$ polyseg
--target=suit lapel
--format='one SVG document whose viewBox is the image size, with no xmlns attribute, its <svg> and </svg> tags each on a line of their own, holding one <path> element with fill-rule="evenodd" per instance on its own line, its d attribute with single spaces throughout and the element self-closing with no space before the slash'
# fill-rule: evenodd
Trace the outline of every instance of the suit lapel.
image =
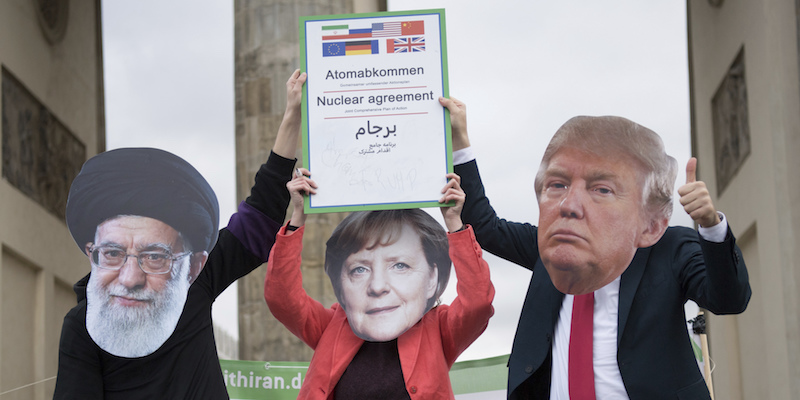
<svg viewBox="0 0 800 400">
<path fill-rule="evenodd" d="M 556 325 L 563 300 L 564 294 L 558 291 L 553 284 L 540 261 L 534 267 L 534 272 L 525 301 L 517 332 L 519 339 L 525 343 L 518 343 L 528 348 L 530 337 L 525 337 L 532 332 L 541 332 L 543 337 L 549 333 L 553 333 Z M 525 333 L 521 337 L 520 333 Z"/>
<path fill-rule="evenodd" d="M 553 335 L 564 295 L 555 288 L 542 264 L 539 260 L 534 267 L 531 281 L 519 321 L 509 362 L 508 394 L 512 393 L 526 380 L 534 376 L 538 378 L 549 377 L 550 364 L 544 365 L 551 350 Z M 549 388 L 549 380 L 545 382 L 536 381 L 532 386 Z M 546 368 L 548 372 L 544 374 L 533 374 L 541 368 Z"/>
<path fill-rule="evenodd" d="M 547 314 L 543 316 L 547 319 L 541 322 L 536 321 L 536 323 L 541 323 L 545 326 L 552 327 L 553 332 L 558 319 L 559 314 L 564 298 L 564 294 L 557 290 L 547 274 L 547 271 L 542 267 L 539 273 L 539 279 L 534 279 L 529 294 L 534 292 L 536 298 L 535 302 L 547 304 L 542 308 Z"/>
<path fill-rule="evenodd" d="M 624 331 L 628 317 L 629 317 L 634 298 L 641 282 L 646 267 L 650 252 L 650 248 L 636 250 L 637 251 L 630 265 L 621 276 L 619 293 L 617 345 L 619 346 L 620 340 Z"/>
</svg>

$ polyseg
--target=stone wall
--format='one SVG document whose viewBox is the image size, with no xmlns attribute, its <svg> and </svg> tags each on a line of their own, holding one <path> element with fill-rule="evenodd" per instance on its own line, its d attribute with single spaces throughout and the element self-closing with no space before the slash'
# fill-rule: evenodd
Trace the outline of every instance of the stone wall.
<svg viewBox="0 0 800 400">
<path fill-rule="evenodd" d="M 800 72 L 798 35 L 800 0 L 700 0 L 687 2 L 689 59 L 693 154 L 699 161 L 698 178 L 706 182 L 717 209 L 724 212 L 747 264 L 753 294 L 747 309 L 743 314 L 728 316 L 708 315 L 707 322 L 714 391 L 717 399 L 800 399 L 800 253 L 800 204 L 800 181 L 796 178 L 800 165 Z"/>
<path fill-rule="evenodd" d="M 57 369 L 59 337 L 64 316 L 77 302 L 71 285 L 91 270 L 87 258 L 72 240 L 64 221 L 64 209 L 70 184 L 85 160 L 104 148 L 104 122 L 102 49 L 100 14 L 100 1 L 38 0 L 0 0 L 0 65 L 2 69 L 0 105 L 2 139 L 0 193 L 0 334 L 0 391 L 2 400 L 52 400 Z"/>
<path fill-rule="evenodd" d="M 255 173 L 268 156 L 275 139 L 286 105 L 285 82 L 295 69 L 300 68 L 299 61 L 298 23 L 300 16 L 337 14 L 386 10 L 385 1 L 363 0 L 310 0 L 306 1 L 278 0 L 254 1 L 236 0 L 235 5 L 235 62 L 237 191 L 240 202 L 248 195 Z M 270 313 L 263 298 L 263 285 L 266 267 L 262 266 L 238 282 L 240 358 L 246 360 L 309 361 L 313 351 L 284 328 Z M 329 279 L 323 270 L 324 244 L 334 228 L 345 215 L 334 213 L 309 216 L 306 225 L 302 269 L 305 289 L 310 295 L 328 307 L 336 301 Z M 300 148 L 296 156 L 301 159 Z"/>
</svg>

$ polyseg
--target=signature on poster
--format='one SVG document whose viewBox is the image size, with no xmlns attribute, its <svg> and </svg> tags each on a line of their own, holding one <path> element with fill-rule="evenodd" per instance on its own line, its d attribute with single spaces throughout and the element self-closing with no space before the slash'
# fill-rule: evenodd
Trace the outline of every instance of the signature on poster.
<svg viewBox="0 0 800 400">
<path fill-rule="evenodd" d="M 380 168 L 370 168 L 357 171 L 350 175 L 347 185 L 351 187 L 359 187 L 365 191 L 377 189 L 388 191 L 395 193 L 402 193 L 409 190 L 413 190 L 416 186 L 418 172 L 415 168 L 407 169 L 400 168 L 387 170 Z"/>
</svg>

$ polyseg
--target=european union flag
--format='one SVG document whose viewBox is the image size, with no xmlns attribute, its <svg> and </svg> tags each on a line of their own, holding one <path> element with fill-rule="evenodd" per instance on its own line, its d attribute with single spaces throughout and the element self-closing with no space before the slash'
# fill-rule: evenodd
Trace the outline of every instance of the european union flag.
<svg viewBox="0 0 800 400">
<path fill-rule="evenodd" d="M 342 56 L 346 55 L 346 47 L 345 42 L 329 42 L 327 43 L 323 43 L 323 57 Z"/>
</svg>

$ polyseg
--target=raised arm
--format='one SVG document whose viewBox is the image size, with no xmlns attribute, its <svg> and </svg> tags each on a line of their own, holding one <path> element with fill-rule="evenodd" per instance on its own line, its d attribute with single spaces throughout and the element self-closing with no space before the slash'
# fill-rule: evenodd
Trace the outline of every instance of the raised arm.
<svg viewBox="0 0 800 400">
<path fill-rule="evenodd" d="M 301 258 L 305 216 L 303 209 L 304 198 L 302 193 L 315 193 L 316 184 L 308 176 L 308 170 L 298 169 L 294 177 L 286 186 L 292 199 L 293 213 L 291 221 L 279 232 L 269 260 L 264 288 L 264 297 L 273 315 L 293 333 L 311 347 L 315 349 L 322 334 L 333 316 L 334 311 L 326 308 L 320 303 L 307 295 L 302 285 Z"/>
<path fill-rule="evenodd" d="M 465 199 L 465 194 L 460 186 L 461 178 L 455 174 L 448 174 L 448 182 L 443 190 L 444 194 L 442 201 L 455 201 L 455 206 L 441 208 L 442 213 L 448 230 L 449 252 L 457 278 L 457 296 L 450 306 L 443 306 L 439 313 L 442 336 L 443 349 L 447 360 L 450 366 L 460 354 L 483 333 L 494 310 L 491 304 L 493 300 L 495 291 L 491 282 L 489 268 L 482 256 L 481 248 L 477 243 L 471 227 L 463 225 L 460 215 Z"/>
<path fill-rule="evenodd" d="M 538 258 L 537 233 L 536 227 L 530 224 L 511 222 L 498 217 L 485 194 L 484 187 L 478 169 L 476 161 L 473 159 L 459 163 L 454 166 L 455 171 L 461 178 L 460 185 L 466 196 L 464 205 L 460 217 L 464 223 L 472 225 L 478 241 L 484 250 L 532 270 Z M 467 128 L 466 105 L 455 98 L 439 98 L 440 103 L 449 110 L 451 118 L 453 148 L 454 152 L 466 149 L 470 146 Z M 531 207 L 536 207 L 535 199 L 531 199 Z M 528 180 L 532 184 L 533 176 Z"/>
<path fill-rule="evenodd" d="M 287 82 L 287 107 L 271 154 L 257 172 L 249 196 L 239 204 L 237 213 L 232 216 L 226 229 L 221 230 L 217 246 L 209 255 L 208 265 L 225 265 L 212 271 L 213 277 L 206 281 L 214 295 L 218 294 L 234 281 L 264 263 L 268 258 L 277 233 L 285 219 L 290 197 L 285 184 L 291 180 L 296 160 L 294 157 L 300 134 L 300 102 L 305 76 L 297 70 L 291 75 Z"/>
<path fill-rule="evenodd" d="M 287 106 L 270 157 L 256 174 L 255 183 L 251 190 L 251 194 L 245 202 L 279 224 L 283 223 L 289 199 L 289 194 L 285 187 L 286 183 L 291 180 L 296 160 L 295 153 L 299 142 L 301 123 L 301 108 L 302 88 L 306 80 L 306 73 L 301 74 L 299 70 L 295 70 L 286 83 L 287 97 Z M 266 261 L 266 255 L 270 252 L 268 247 L 260 254 Z"/>
<path fill-rule="evenodd" d="M 691 158 L 687 164 L 686 173 L 686 183 L 678 189 L 681 203 L 686 211 L 699 226 L 701 254 L 696 254 L 686 262 L 681 278 L 689 297 L 703 307 L 716 314 L 740 313 L 745 310 L 751 296 L 749 278 L 744 260 L 731 231 L 727 221 L 723 221 L 713 204 L 705 183 L 696 179 L 697 159 Z"/>
<path fill-rule="evenodd" d="M 301 123 L 301 111 L 302 89 L 307 77 L 306 73 L 300 73 L 299 69 L 294 71 L 290 78 L 286 81 L 287 97 L 287 104 L 283 119 L 279 128 L 277 137 L 273 148 L 273 152 L 285 158 L 293 159 L 299 143 L 299 139 Z"/>
</svg>

